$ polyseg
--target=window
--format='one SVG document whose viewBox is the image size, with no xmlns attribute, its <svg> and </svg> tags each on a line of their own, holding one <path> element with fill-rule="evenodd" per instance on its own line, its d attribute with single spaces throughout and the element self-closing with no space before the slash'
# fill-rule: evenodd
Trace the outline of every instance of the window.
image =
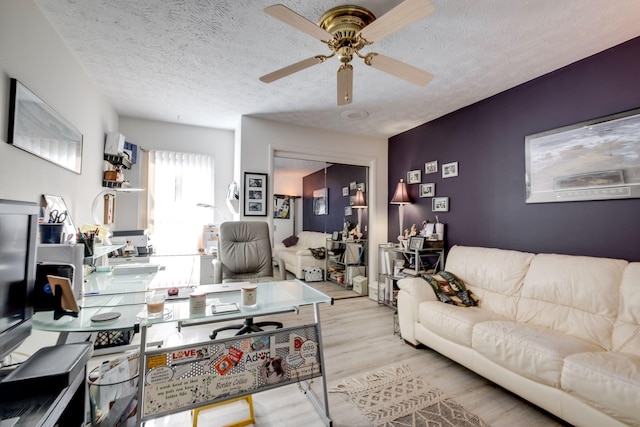
<svg viewBox="0 0 640 427">
<path fill-rule="evenodd" d="M 195 254 L 202 245 L 201 241 L 204 225 L 214 222 L 213 208 L 202 208 L 197 204 L 213 206 L 214 194 L 214 158 L 209 155 L 152 150 L 147 153 L 147 182 L 148 194 L 146 211 L 148 227 L 152 233 L 155 252 L 159 255 Z"/>
</svg>

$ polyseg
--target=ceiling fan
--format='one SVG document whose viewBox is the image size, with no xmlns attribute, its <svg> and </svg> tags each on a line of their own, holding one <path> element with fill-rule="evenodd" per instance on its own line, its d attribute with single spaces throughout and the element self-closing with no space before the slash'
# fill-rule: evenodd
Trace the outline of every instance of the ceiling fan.
<svg viewBox="0 0 640 427">
<path fill-rule="evenodd" d="M 318 55 L 301 61 L 260 77 L 261 82 L 269 83 L 325 61 L 336 55 L 342 63 L 337 71 L 337 105 L 349 105 L 353 99 L 353 68 L 350 63 L 354 55 L 364 60 L 365 64 L 420 86 L 425 86 L 433 79 L 433 74 L 392 58 L 373 52 L 361 54 L 359 50 L 428 15 L 436 9 L 429 0 L 405 0 L 378 19 L 369 10 L 360 6 L 348 5 L 335 7 L 323 14 L 317 25 L 283 5 L 278 4 L 265 8 L 265 13 L 325 43 L 332 52 L 328 55 Z"/>
</svg>

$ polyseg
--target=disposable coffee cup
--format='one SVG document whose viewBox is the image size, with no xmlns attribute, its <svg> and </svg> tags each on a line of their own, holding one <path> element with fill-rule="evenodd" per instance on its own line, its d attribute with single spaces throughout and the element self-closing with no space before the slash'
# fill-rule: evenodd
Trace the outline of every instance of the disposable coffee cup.
<svg viewBox="0 0 640 427">
<path fill-rule="evenodd" d="M 435 226 L 436 233 L 438 237 L 438 240 L 443 240 L 444 236 L 444 223 L 436 223 Z"/>
<path fill-rule="evenodd" d="M 257 304 L 257 286 L 253 285 L 242 286 L 241 293 L 241 302 L 244 307 L 255 307 Z"/>
<path fill-rule="evenodd" d="M 206 294 L 196 289 L 189 296 L 190 315 L 201 315 L 205 314 L 206 310 Z"/>
<path fill-rule="evenodd" d="M 163 317 L 165 301 L 166 297 L 162 294 L 152 294 L 154 295 L 147 296 L 146 300 L 147 312 L 149 318 L 159 318 Z"/>
</svg>

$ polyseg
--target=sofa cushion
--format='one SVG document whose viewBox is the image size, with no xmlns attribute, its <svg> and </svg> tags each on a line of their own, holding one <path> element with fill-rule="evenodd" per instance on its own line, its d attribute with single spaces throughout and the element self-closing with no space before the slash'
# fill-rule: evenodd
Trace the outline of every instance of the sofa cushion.
<svg viewBox="0 0 640 427">
<path fill-rule="evenodd" d="M 283 240 L 282 242 L 284 245 L 286 248 L 296 245 L 299 239 L 297 236 L 293 235 L 291 235 Z"/>
<path fill-rule="evenodd" d="M 451 273 L 443 271 L 433 275 L 427 274 L 421 276 L 431 287 L 438 298 L 441 302 L 461 306 L 477 306 L 477 299 L 471 291 L 467 290 L 462 280 L 461 280 Z"/>
<path fill-rule="evenodd" d="M 472 345 L 472 336 L 473 328 L 477 323 L 492 320 L 505 320 L 493 312 L 477 307 L 461 307 L 448 304 L 443 304 L 438 301 L 426 301 L 419 304 L 418 312 L 419 322 L 428 329 L 438 335 L 462 345 L 469 347 Z"/>
<path fill-rule="evenodd" d="M 516 315 L 517 303 L 524 278 L 534 254 L 516 251 L 490 248 L 457 246 L 453 246 L 448 253 L 445 270 L 454 274 L 464 281 L 468 289 L 472 291 L 479 299 L 479 306 L 490 310 L 507 319 L 515 320 Z"/>
<path fill-rule="evenodd" d="M 610 349 L 613 326 L 618 313 L 619 287 L 627 261 L 603 258 L 550 254 L 538 254 L 532 261 L 524 282 L 518 307 L 517 321 L 529 323 L 556 330 L 582 339 L 598 345 L 605 349 Z"/>
<path fill-rule="evenodd" d="M 640 356 L 630 354 L 609 352 L 592 352 L 569 355 L 565 360 L 564 367 L 562 371 L 561 384 L 563 390 L 588 403 L 615 418 L 628 425 L 638 425 L 640 405 Z"/>
<path fill-rule="evenodd" d="M 474 325 L 472 337 L 472 348 L 488 359 L 510 370 L 528 378 L 553 387 L 559 387 L 564 358 L 571 354 L 583 352 L 594 352 L 602 349 L 598 346 L 563 333 L 535 325 L 508 321 L 488 321 Z"/>
<path fill-rule="evenodd" d="M 625 269 L 620 287 L 620 292 L 619 313 L 615 323 L 612 338 L 612 344 L 613 350 L 633 354 L 640 357 L 640 291 L 639 287 L 640 281 L 640 262 L 632 262 Z"/>
</svg>

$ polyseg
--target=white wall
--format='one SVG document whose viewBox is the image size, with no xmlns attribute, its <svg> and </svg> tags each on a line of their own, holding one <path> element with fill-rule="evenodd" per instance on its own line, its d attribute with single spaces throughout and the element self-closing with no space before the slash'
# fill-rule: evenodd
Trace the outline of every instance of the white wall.
<svg viewBox="0 0 640 427">
<path fill-rule="evenodd" d="M 103 145 L 106 131 L 118 129 L 118 118 L 116 112 L 90 79 L 42 14 L 32 0 L 0 0 L 0 183 L 0 198 L 30 201 L 39 203 L 42 194 L 62 195 L 77 226 L 92 222 L 91 205 L 94 196 L 101 191 Z M 83 135 L 82 173 L 78 175 L 6 143 L 7 137 L 10 78 L 16 78 L 59 114 L 76 127 Z M 31 336 L 18 351 L 31 354 L 41 347 L 55 344 L 58 334 L 33 330 Z"/>
<path fill-rule="evenodd" d="M 387 172 L 387 158 L 388 148 L 387 139 L 346 134 L 313 128 L 286 124 L 253 117 L 243 116 L 241 122 L 241 133 L 235 135 L 241 139 L 240 170 L 246 172 L 268 173 L 272 178 L 273 174 L 273 156 L 275 152 L 296 154 L 294 158 L 326 161 L 330 162 L 369 166 L 369 281 L 375 280 L 375 271 L 377 271 L 377 245 L 387 241 Z M 249 217 L 246 219 L 267 221 L 273 227 L 273 207 L 271 203 L 267 217 Z M 242 183 L 240 183 L 241 202 L 243 198 Z M 274 179 L 269 179 L 271 187 Z M 274 194 L 272 188 L 269 194 Z M 241 214 L 243 208 L 241 203 Z"/>
<path fill-rule="evenodd" d="M 42 14 L 32 0 L 1 0 L 0 5 L 0 151 L 0 198 L 14 199 L 39 202 L 42 194 L 58 195 L 63 197 L 76 224 L 92 223 L 91 204 L 94 197 L 101 189 L 103 144 L 106 132 L 117 129 L 118 119 L 116 112 L 90 79 Z M 16 78 L 59 114 L 76 127 L 83 135 L 82 173 L 78 175 L 6 143 L 9 100 L 9 78 Z"/>
<path fill-rule="evenodd" d="M 164 150 L 188 153 L 212 154 L 215 160 L 214 173 L 215 196 L 216 200 L 203 202 L 212 202 L 217 206 L 216 221 L 220 214 L 227 220 L 232 220 L 233 214 L 229 210 L 225 202 L 227 187 L 234 178 L 233 174 L 234 156 L 234 131 L 224 130 L 139 119 L 128 117 L 120 117 L 120 131 L 125 137 L 128 142 L 138 145 L 138 148 Z M 141 227 L 140 200 L 146 193 L 117 194 L 118 199 L 116 203 L 116 229 L 124 230 L 129 229 L 137 229 Z M 125 174 L 134 187 L 141 186 L 141 162 L 142 152 L 138 151 L 138 164 Z"/>
</svg>

